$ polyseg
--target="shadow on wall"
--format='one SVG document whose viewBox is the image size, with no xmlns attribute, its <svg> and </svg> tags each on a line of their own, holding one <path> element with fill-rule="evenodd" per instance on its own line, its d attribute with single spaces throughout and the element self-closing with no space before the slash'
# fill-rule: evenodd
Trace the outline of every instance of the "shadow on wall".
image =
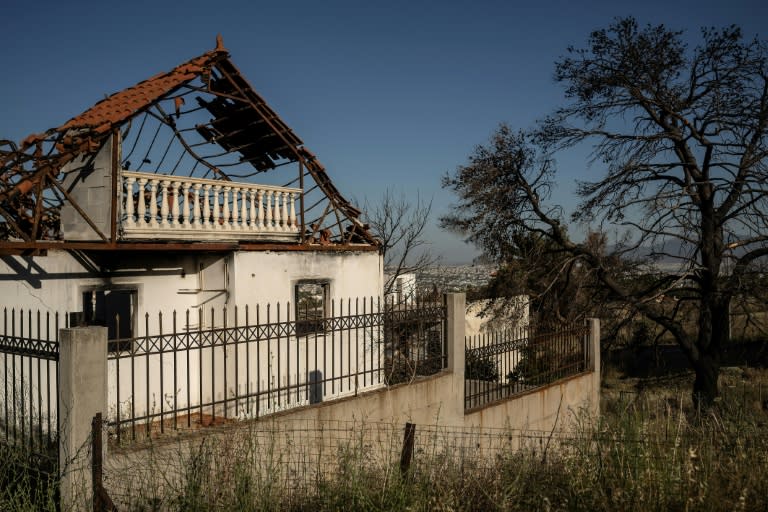
<svg viewBox="0 0 768 512">
<path fill-rule="evenodd" d="M 0 281 L 24 281 L 34 289 L 42 289 L 43 281 L 66 280 L 73 280 L 87 278 L 107 278 L 112 276 L 116 273 L 103 266 L 108 263 L 115 267 L 115 263 L 120 261 L 121 256 L 108 252 L 101 257 L 109 261 L 96 261 L 86 254 L 71 250 L 68 255 L 75 259 L 83 271 L 77 272 L 50 272 L 40 265 L 40 257 L 3 255 L 0 259 L 9 269 L 5 272 L 0 274 Z M 183 275 L 192 269 L 184 268 L 183 263 L 172 260 L 168 253 L 161 255 L 165 260 L 160 260 L 161 256 L 144 256 L 138 262 L 133 256 L 132 265 L 137 268 L 119 272 L 119 277 L 143 277 L 155 275 Z M 177 268 L 168 268 L 173 263 Z"/>
</svg>

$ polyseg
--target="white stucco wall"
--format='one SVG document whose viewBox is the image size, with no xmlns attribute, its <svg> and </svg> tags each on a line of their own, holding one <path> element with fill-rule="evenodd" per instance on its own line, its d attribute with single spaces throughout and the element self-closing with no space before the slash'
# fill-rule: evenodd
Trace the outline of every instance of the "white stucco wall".
<svg viewBox="0 0 768 512">
<path fill-rule="evenodd" d="M 496 309 L 486 310 L 489 306 L 489 300 L 481 300 L 473 302 L 467 304 L 465 320 L 465 336 L 475 336 L 480 334 L 521 329 L 527 327 L 530 321 L 529 306 L 529 297 L 525 295 L 519 295 L 506 300 L 503 304 L 499 304 Z"/>
<path fill-rule="evenodd" d="M 49 251 L 47 256 L 5 256 L 0 259 L 0 307 L 59 313 L 83 311 L 83 290 L 104 287 L 122 287 L 138 289 L 136 311 L 138 332 L 143 335 L 145 313 L 150 314 L 150 331 L 156 330 L 156 316 L 161 311 L 168 316 L 174 309 L 180 314 L 189 308 L 227 308 L 294 302 L 294 285 L 302 279 L 324 279 L 330 282 L 330 296 L 337 300 L 380 296 L 383 284 L 382 262 L 379 253 L 372 251 L 349 252 L 273 251 L 237 252 L 225 254 L 193 254 L 123 253 L 116 262 L 107 252 L 99 254 L 100 261 L 91 261 L 84 255 L 76 256 L 64 251 Z"/>
<path fill-rule="evenodd" d="M 235 252 L 230 282 L 234 303 L 239 304 L 294 303 L 294 285 L 301 280 L 313 279 L 318 280 L 328 280 L 330 284 L 330 297 L 336 300 L 369 297 L 380 297 L 383 286 L 383 263 L 380 255 L 375 251 L 342 252 L 258 251 L 260 252 Z"/>
<path fill-rule="evenodd" d="M 343 300 L 343 313 L 348 315 L 357 298 L 379 298 L 383 281 L 381 256 L 375 251 L 339 252 L 264 251 L 220 254 L 98 253 L 96 260 L 62 251 L 49 251 L 47 256 L 30 257 L 6 256 L 0 259 L 0 307 L 24 311 L 60 313 L 60 327 L 64 327 L 64 314 L 83 310 L 83 292 L 92 289 L 120 287 L 137 290 L 134 323 L 134 336 L 159 334 L 159 312 L 163 313 L 163 334 L 173 332 L 172 312 L 178 313 L 176 332 L 185 331 L 185 310 L 190 309 L 190 328 L 197 331 L 199 320 L 197 308 L 203 308 L 203 329 L 224 324 L 223 307 L 227 308 L 227 326 L 233 326 L 235 306 L 239 309 L 238 325 L 245 325 L 244 308 L 272 306 L 272 317 L 261 316 L 260 322 L 277 322 L 276 305 L 282 308 L 281 322 L 292 320 L 295 283 L 307 279 L 327 281 L 338 314 Z M 235 395 L 247 395 L 270 387 L 291 386 L 291 395 L 261 397 L 259 405 L 246 401 L 226 402 L 224 406 L 233 415 L 252 415 L 255 406 L 263 413 L 307 404 L 306 387 L 311 372 L 318 371 L 326 378 L 368 370 L 381 359 L 379 343 L 350 329 L 334 336 L 310 335 L 227 346 L 207 346 L 202 349 L 121 359 L 108 361 L 108 417 L 154 414 L 170 409 L 228 400 Z M 324 396 L 343 396 L 382 386 L 379 374 L 335 379 L 324 386 Z M 254 325 L 256 318 L 252 312 L 249 323 Z M 40 333 L 24 331 L 34 338 Z"/>
</svg>

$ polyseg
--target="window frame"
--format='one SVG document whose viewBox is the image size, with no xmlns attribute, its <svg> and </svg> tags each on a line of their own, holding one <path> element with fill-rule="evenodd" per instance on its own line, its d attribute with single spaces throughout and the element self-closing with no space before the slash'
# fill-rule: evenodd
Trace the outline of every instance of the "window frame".
<svg viewBox="0 0 768 512">
<path fill-rule="evenodd" d="M 313 279 L 303 279 L 297 280 L 293 284 L 294 307 L 296 334 L 298 336 L 305 336 L 313 334 L 325 333 L 325 319 L 328 318 L 331 293 L 331 279 Z M 321 304 L 311 310 L 312 314 L 311 318 L 307 317 L 310 311 L 307 307 L 302 311 L 301 287 L 306 285 L 320 286 L 322 290 Z"/>
<path fill-rule="evenodd" d="M 108 285 L 81 287 L 79 291 L 82 302 L 82 320 L 84 325 L 92 325 L 107 327 L 108 353 L 114 353 L 128 351 L 132 348 L 132 340 L 135 336 L 137 328 L 140 289 L 138 285 L 127 284 L 125 285 Z M 109 320 L 106 305 L 107 295 L 114 292 L 129 295 L 128 306 L 129 320 L 127 324 L 123 323 L 118 324 Z M 86 295 L 91 293 L 91 297 L 98 292 L 104 292 L 104 318 L 98 318 L 93 303 L 87 308 Z M 127 336 L 121 336 L 120 330 L 124 332 L 127 326 Z"/>
</svg>

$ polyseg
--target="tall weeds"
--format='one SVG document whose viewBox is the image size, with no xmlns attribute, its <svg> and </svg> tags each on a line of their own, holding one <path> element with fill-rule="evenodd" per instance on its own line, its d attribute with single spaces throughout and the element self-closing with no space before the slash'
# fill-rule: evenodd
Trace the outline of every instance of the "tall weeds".
<svg viewBox="0 0 768 512">
<path fill-rule="evenodd" d="M 559 433 L 542 433 L 419 426 L 413 462 L 405 473 L 399 468 L 403 426 L 360 422 L 302 423 L 258 421 L 190 441 L 171 442 L 122 455 L 133 461 L 116 469 L 107 465 L 105 481 L 120 510 L 226 511 L 447 510 L 549 511 L 768 510 L 768 418 L 764 409 L 766 374 L 749 370 L 722 378 L 723 399 L 709 412 L 694 410 L 687 396 L 688 383 L 623 388 L 606 389 L 601 419 L 578 416 Z M 0 510 L 54 510 L 55 487 L 22 472 L 8 473 L 5 464 L 0 469 Z M 17 455 L 2 452 L 3 461 Z"/>
<path fill-rule="evenodd" d="M 57 478 L 50 474 L 53 468 L 52 464 L 39 463 L 30 459 L 26 450 L 0 443 L 0 511 L 56 511 L 57 491 Z"/>
</svg>

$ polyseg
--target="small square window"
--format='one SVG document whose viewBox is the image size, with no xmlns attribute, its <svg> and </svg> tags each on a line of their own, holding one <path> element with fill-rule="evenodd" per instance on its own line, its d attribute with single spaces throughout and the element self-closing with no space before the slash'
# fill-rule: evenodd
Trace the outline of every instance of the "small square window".
<svg viewBox="0 0 768 512">
<path fill-rule="evenodd" d="M 328 314 L 328 308 L 330 284 L 328 280 L 303 280 L 296 283 L 295 287 L 296 327 L 296 334 L 300 336 L 324 331 L 324 320 Z"/>
<path fill-rule="evenodd" d="M 108 352 L 116 352 L 130 349 L 130 338 L 133 337 L 137 289 L 101 289 L 98 290 L 83 291 L 83 316 L 86 325 L 94 325 L 108 327 Z"/>
</svg>

